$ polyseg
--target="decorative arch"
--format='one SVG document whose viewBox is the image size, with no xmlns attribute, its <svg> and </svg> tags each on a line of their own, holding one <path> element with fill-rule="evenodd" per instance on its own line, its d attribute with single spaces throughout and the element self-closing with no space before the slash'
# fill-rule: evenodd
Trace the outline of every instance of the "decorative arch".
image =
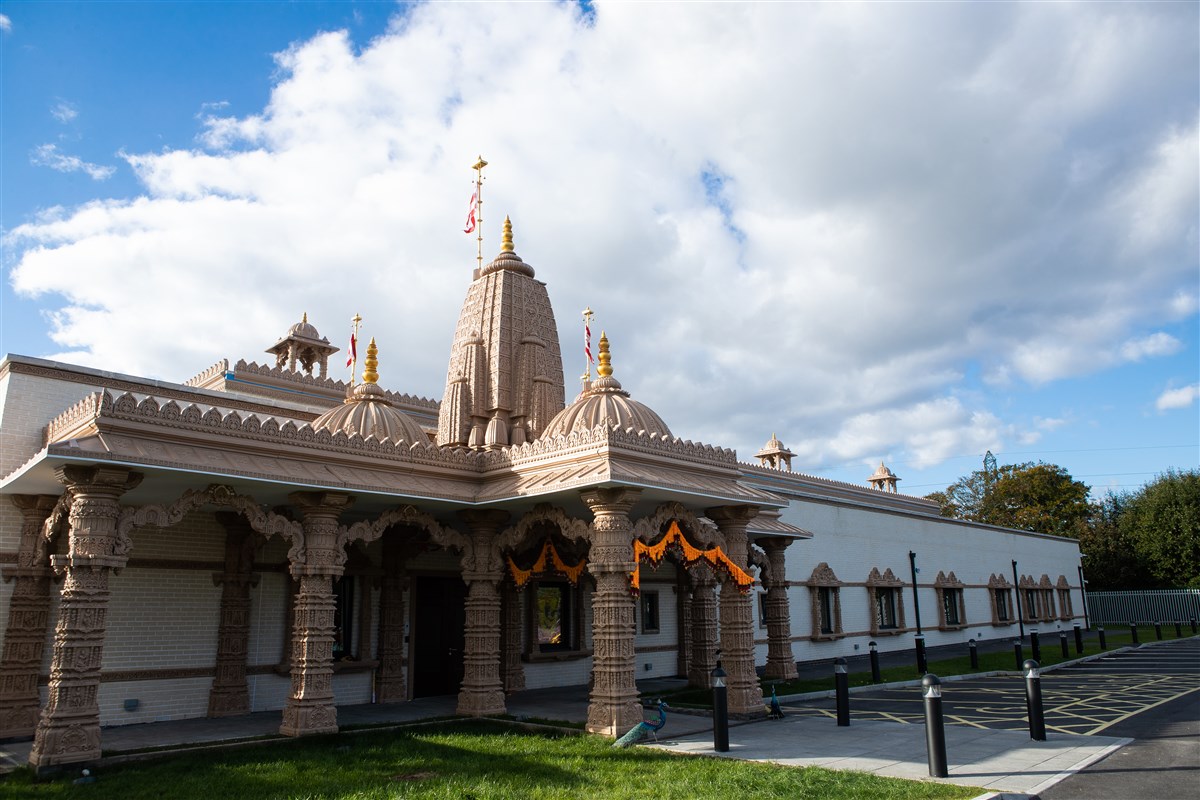
<svg viewBox="0 0 1200 800">
<path fill-rule="evenodd" d="M 370 543 L 380 538 L 387 529 L 398 524 L 404 524 L 426 531 L 434 542 L 442 546 L 464 552 L 468 550 L 468 544 L 465 536 L 455 529 L 441 525 L 433 516 L 409 504 L 405 504 L 385 511 L 373 521 L 360 521 L 348 526 L 343 525 L 338 527 L 338 544 L 340 549 L 352 542 Z"/>
<path fill-rule="evenodd" d="M 673 501 L 661 505 L 650 515 L 639 520 L 633 525 L 634 538 L 647 544 L 663 535 L 668 524 L 682 522 L 695 542 L 701 546 L 725 548 L 727 544 L 724 536 L 712 521 L 698 516 L 677 502 Z"/>
<path fill-rule="evenodd" d="M 266 511 L 250 497 L 239 494 L 229 485 L 213 484 L 203 490 L 186 490 L 178 500 L 166 506 L 154 505 L 127 507 L 122 510 L 117 523 L 117 542 L 114 548 L 114 555 L 126 556 L 133 545 L 129 533 L 133 528 L 147 526 L 170 527 L 180 522 L 188 512 L 205 505 L 214 505 L 233 509 L 245 516 L 254 530 L 268 538 L 278 535 L 292 543 L 287 557 L 294 563 L 302 560 L 304 549 L 303 525 L 273 512 Z"/>
<path fill-rule="evenodd" d="M 546 524 L 554 526 L 563 538 L 577 542 L 589 542 L 591 537 L 591 527 L 586 521 L 569 516 L 564 510 L 546 503 L 539 503 L 516 523 L 503 531 L 492 544 L 491 557 L 493 563 L 502 563 L 506 565 L 517 589 L 522 589 L 533 576 L 552 572 L 557 572 L 567 577 L 569 583 L 575 587 L 587 563 L 586 557 L 572 565 L 567 563 L 549 538 L 544 541 L 537 557 L 528 569 L 521 569 L 511 555 L 521 545 L 529 543 L 535 526 Z"/>
<path fill-rule="evenodd" d="M 648 545 L 640 539 L 634 539 L 633 546 L 635 567 L 630 576 L 631 591 L 636 595 L 640 592 L 640 562 L 647 561 L 657 567 L 662 561 L 668 549 L 674 547 L 676 553 L 680 554 L 685 568 L 698 563 L 703 563 L 715 571 L 725 574 L 736 586 L 740 593 L 747 595 L 754 583 L 754 578 L 739 567 L 730 559 L 719 546 L 702 550 L 690 544 L 684 536 L 677 521 L 672 519 L 665 535 L 655 545 Z"/>
</svg>

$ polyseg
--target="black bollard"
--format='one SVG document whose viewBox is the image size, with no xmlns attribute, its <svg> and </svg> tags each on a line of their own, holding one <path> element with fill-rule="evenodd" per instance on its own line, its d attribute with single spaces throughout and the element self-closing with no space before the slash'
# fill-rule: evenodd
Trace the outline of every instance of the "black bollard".
<svg viewBox="0 0 1200 800">
<path fill-rule="evenodd" d="M 848 671 L 845 658 L 839 656 L 834 662 L 836 705 L 837 725 L 842 727 L 849 726 L 849 698 Z"/>
<path fill-rule="evenodd" d="M 1102 626 L 1098 626 L 1097 629 L 1100 649 L 1103 651 L 1107 651 L 1106 637 L 1105 630 Z"/>
<path fill-rule="evenodd" d="M 712 671 L 713 701 L 714 751 L 719 752 L 729 752 L 729 728 L 727 698 L 727 689 L 725 681 L 727 674 L 722 668 L 718 660 L 716 668 Z"/>
<path fill-rule="evenodd" d="M 918 672 L 923 675 L 928 671 L 926 654 L 925 637 L 919 633 L 915 638 L 917 667 Z"/>
<path fill-rule="evenodd" d="M 972 638 L 968 643 L 970 663 L 970 667 L 974 670 L 977 670 L 979 666 L 978 659 L 977 645 L 976 640 Z"/>
<path fill-rule="evenodd" d="M 1021 639 L 1015 639 L 1013 642 L 1014 655 L 1017 670 L 1020 671 L 1024 662 L 1023 651 L 1023 647 Z"/>
<path fill-rule="evenodd" d="M 1046 737 L 1040 681 L 1040 671 L 1038 662 L 1034 660 L 1026 660 L 1023 665 L 1026 681 L 1026 695 L 1029 726 L 1031 739 L 1037 741 L 1045 741 Z"/>
<path fill-rule="evenodd" d="M 1069 652 L 1067 635 L 1065 631 L 1060 631 L 1059 633 L 1061 652 L 1064 659 L 1069 658 Z"/>
<path fill-rule="evenodd" d="M 1079 654 L 1084 654 L 1084 649 L 1081 626 L 1076 622 L 1073 626 L 1074 637 L 1076 653 Z"/>
<path fill-rule="evenodd" d="M 1130 622 L 1129 628 L 1130 626 L 1131 639 L 1133 644 L 1138 644 L 1140 643 L 1137 625 L 1135 622 Z"/>
<path fill-rule="evenodd" d="M 869 655 L 871 670 L 871 677 L 872 683 L 877 684 L 882 682 L 879 657 L 876 641 L 869 641 Z"/>
<path fill-rule="evenodd" d="M 1190 624 L 1192 633 L 1195 634 L 1197 633 L 1197 618 L 1193 616 L 1190 620 Z"/>
<path fill-rule="evenodd" d="M 929 773 L 930 777 L 943 778 L 948 776 L 945 734 L 940 681 L 935 674 L 928 673 L 922 678 Z"/>
<path fill-rule="evenodd" d="M 1176 638 L 1182 637 L 1182 622 L 1177 620 L 1174 624 L 1175 630 L 1175 634 Z"/>
<path fill-rule="evenodd" d="M 1040 641 L 1040 637 L 1039 633 L 1036 629 L 1030 630 L 1030 637 L 1031 653 L 1034 660 L 1041 661 Z"/>
<path fill-rule="evenodd" d="M 1162 627 L 1161 622 L 1156 621 L 1154 624 L 1156 639 L 1160 641 L 1162 640 Z"/>
</svg>

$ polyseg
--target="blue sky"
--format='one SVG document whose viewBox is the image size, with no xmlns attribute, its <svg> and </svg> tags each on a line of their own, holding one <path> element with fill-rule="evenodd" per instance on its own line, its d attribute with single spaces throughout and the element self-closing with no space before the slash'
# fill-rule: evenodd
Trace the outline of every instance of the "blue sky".
<svg viewBox="0 0 1200 800">
<path fill-rule="evenodd" d="M 1002 462 L 1058 462 L 1095 489 L 1135 488 L 1167 468 L 1194 468 L 1200 460 L 1197 224 L 1200 45 L 1196 4 L 651 4 L 517 4 L 0 2 L 0 225 L 3 229 L 1 350 L 182 381 L 223 357 L 254 359 L 304 312 L 339 347 L 355 311 L 380 344 L 384 384 L 422 396 L 441 397 L 450 339 L 474 260 L 474 239 L 460 233 L 477 153 L 491 161 L 485 192 L 485 257 L 498 249 L 499 220 L 512 215 L 519 251 L 549 285 L 560 327 L 568 386 L 580 371 L 578 311 L 590 305 L 611 338 L 617 378 L 683 437 L 733 447 L 747 460 L 775 432 L 795 453 L 798 470 L 860 484 L 882 458 L 902 477 L 901 490 L 923 495 L 978 467 L 987 448 Z"/>
</svg>

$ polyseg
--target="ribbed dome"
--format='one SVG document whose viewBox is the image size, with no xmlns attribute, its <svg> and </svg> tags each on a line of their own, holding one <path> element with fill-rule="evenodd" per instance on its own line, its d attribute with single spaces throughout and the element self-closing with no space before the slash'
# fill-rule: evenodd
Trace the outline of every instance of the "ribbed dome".
<svg viewBox="0 0 1200 800">
<path fill-rule="evenodd" d="M 305 312 L 304 320 L 294 324 L 289 328 L 288 336 L 298 336 L 321 341 L 322 339 L 317 329 L 312 324 L 307 322 L 307 316 Z"/>
<path fill-rule="evenodd" d="M 577 400 L 558 413 L 548 424 L 541 438 L 567 435 L 576 431 L 588 431 L 599 425 L 632 429 L 657 435 L 671 437 L 671 432 L 660 416 L 647 406 L 631 399 L 629 394 L 611 374 L 608 339 L 603 333 L 600 341 L 599 370 L 601 377 L 591 382 Z"/>
<path fill-rule="evenodd" d="M 358 434 L 364 438 L 372 435 L 378 440 L 389 439 L 394 443 L 402 440 L 411 444 L 416 443 L 427 444 L 430 439 L 412 418 L 392 406 L 385 393 L 377 384 L 378 375 L 375 371 L 377 364 L 377 348 L 373 338 L 368 346 L 362 382 L 353 388 L 342 405 L 328 411 L 313 421 L 310 426 L 316 431 L 327 430 L 331 433 L 342 431 L 349 435 Z"/>
</svg>

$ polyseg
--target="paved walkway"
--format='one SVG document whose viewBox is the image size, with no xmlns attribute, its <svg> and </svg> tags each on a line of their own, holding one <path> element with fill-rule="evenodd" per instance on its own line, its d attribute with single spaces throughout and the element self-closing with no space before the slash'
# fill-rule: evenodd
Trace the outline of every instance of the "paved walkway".
<svg viewBox="0 0 1200 800">
<path fill-rule="evenodd" d="M 949 778 L 930 779 L 924 726 L 882 721 L 852 721 L 849 727 L 838 727 L 833 720 L 802 715 L 785 708 L 785 719 L 763 721 L 731 728 L 729 753 L 715 753 L 711 732 L 662 739 L 655 747 L 673 752 L 770 762 L 792 766 L 811 766 L 868 772 L 882 776 L 918 780 L 931 780 L 985 788 L 993 792 L 1035 794 L 1132 741 L 1100 736 L 1051 735 L 1046 742 L 1032 742 L 1027 732 L 985 729 L 954 725 L 945 726 Z"/>
</svg>

